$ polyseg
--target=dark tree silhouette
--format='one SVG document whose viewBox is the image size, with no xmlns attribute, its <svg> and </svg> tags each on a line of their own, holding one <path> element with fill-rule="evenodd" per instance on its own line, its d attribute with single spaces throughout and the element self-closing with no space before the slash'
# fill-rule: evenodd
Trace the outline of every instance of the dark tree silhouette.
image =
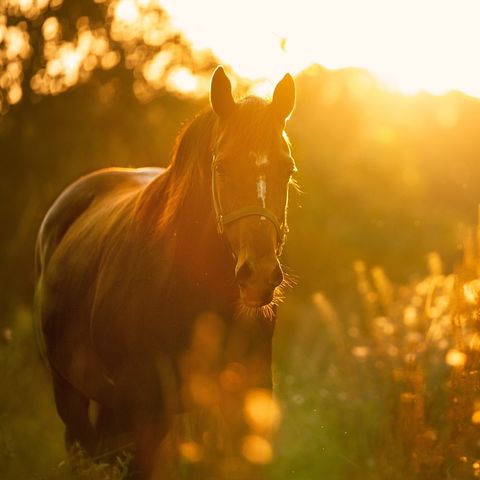
<svg viewBox="0 0 480 480">
<path fill-rule="evenodd" d="M 30 302 L 34 238 L 42 216 L 52 201 L 67 184 L 82 174 L 103 166 L 166 165 L 176 132 L 182 120 L 199 107 L 192 108 L 192 96 L 202 97 L 202 81 L 206 83 L 214 62 L 210 53 L 195 52 L 187 40 L 171 24 L 167 15 L 157 0 L 0 0 L 0 165 L 4 172 L 0 177 L 0 265 L 0 314 Z"/>
<path fill-rule="evenodd" d="M 23 101 L 36 101 L 42 96 L 59 94 L 81 83 L 85 83 L 100 71 L 111 71 L 111 75 L 131 82 L 136 96 L 143 101 L 150 100 L 157 92 L 182 90 L 181 79 L 188 75 L 193 79 L 210 69 L 213 64 L 211 54 L 193 51 L 190 44 L 179 31 L 173 27 L 166 12 L 156 0 L 94 0 L 90 1 L 74 0 L 4 0 L 0 5 L 0 112 L 6 113 L 10 107 Z"/>
</svg>

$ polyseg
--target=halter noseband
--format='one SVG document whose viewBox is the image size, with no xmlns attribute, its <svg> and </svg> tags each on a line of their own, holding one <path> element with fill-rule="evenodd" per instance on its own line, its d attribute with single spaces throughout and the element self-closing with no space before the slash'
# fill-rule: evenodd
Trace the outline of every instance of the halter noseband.
<svg viewBox="0 0 480 480">
<path fill-rule="evenodd" d="M 216 182 L 215 171 L 217 163 L 215 156 L 214 156 L 211 164 L 212 178 L 212 197 L 216 220 L 217 229 L 219 234 L 223 235 L 225 226 L 239 219 L 250 216 L 259 216 L 262 218 L 270 220 L 274 226 L 277 234 L 277 254 L 281 253 L 285 240 L 286 234 L 288 230 L 284 220 L 281 224 L 274 212 L 264 207 L 258 206 L 250 206 L 242 207 L 236 210 L 226 213 L 223 212 Z"/>
</svg>

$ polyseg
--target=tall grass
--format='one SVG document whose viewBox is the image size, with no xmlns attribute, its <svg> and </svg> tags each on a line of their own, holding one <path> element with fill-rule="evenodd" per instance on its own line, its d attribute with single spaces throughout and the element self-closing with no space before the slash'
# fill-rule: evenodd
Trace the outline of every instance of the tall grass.
<svg viewBox="0 0 480 480">
<path fill-rule="evenodd" d="M 3 323 L 9 325 L 0 332 L 0 478 L 9 479 L 37 478 L 46 472 L 52 471 L 63 457 L 63 436 L 61 423 L 55 414 L 51 389 L 48 388 L 48 372 L 41 362 L 32 333 L 31 313 L 27 308 L 18 307 L 16 314 Z"/>
<path fill-rule="evenodd" d="M 429 274 L 406 285 L 393 285 L 380 267 L 369 267 L 359 260 L 352 268 L 357 280 L 359 307 L 340 316 L 321 292 L 307 299 L 293 293 L 280 309 L 274 345 L 276 390 L 282 411 L 282 422 L 274 447 L 274 457 L 269 469 L 270 478 L 308 480 L 323 478 L 331 480 L 466 479 L 480 477 L 480 234 L 480 229 L 465 242 L 464 260 L 454 273 L 444 273 L 440 256 L 432 252 L 427 259 Z M 0 479 L 68 479 L 71 475 L 63 445 L 63 428 L 55 412 L 47 371 L 42 365 L 34 343 L 29 310 L 20 307 L 0 336 Z M 117 479 L 124 478 L 124 465 L 92 465 L 79 453 L 72 463 L 79 479 Z"/>
<path fill-rule="evenodd" d="M 40 356 L 34 338 L 31 314 L 27 308 L 19 307 L 16 313 L 8 322 L 9 326 L 0 331 L 0 479 L 5 480 L 63 480 L 75 478 L 77 480 L 121 480 L 125 478 L 126 466 L 121 458 L 113 465 L 98 463 L 94 464 L 87 459 L 81 450 L 77 450 L 67 459 L 63 439 L 63 426 L 55 411 L 53 396 L 50 384 L 49 373 Z"/>
<path fill-rule="evenodd" d="M 466 479 L 480 477 L 480 279 L 480 230 L 466 241 L 464 261 L 454 274 L 444 274 L 439 254 L 431 253 L 427 259 L 430 274 L 405 286 L 392 285 L 384 271 L 378 267 L 368 268 L 361 260 L 354 265 L 361 308 L 340 319 L 322 293 L 313 294 L 310 304 L 292 302 L 282 312 L 277 333 L 277 371 L 278 391 L 285 415 L 277 446 L 277 463 L 273 468 L 276 478 L 315 479 Z"/>
</svg>

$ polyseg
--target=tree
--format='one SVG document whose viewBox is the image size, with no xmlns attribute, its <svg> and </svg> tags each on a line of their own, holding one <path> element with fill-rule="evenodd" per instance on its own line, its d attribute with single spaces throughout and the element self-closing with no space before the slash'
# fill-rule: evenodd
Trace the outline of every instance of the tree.
<svg viewBox="0 0 480 480">
<path fill-rule="evenodd" d="M 0 316 L 8 323 L 5 314 L 21 304 L 28 304 L 32 296 L 34 241 L 42 218 L 51 203 L 66 185 L 88 171 L 107 166 L 165 165 L 180 121 L 199 109 L 198 102 L 185 101 L 177 94 L 188 94 L 188 101 L 202 95 L 208 87 L 210 72 L 214 64 L 212 54 L 195 51 L 182 34 L 174 28 L 158 0 L 0 0 L 0 158 L 2 171 L 0 179 Z"/>
<path fill-rule="evenodd" d="M 46 0 L 0 0 L 0 113 L 5 113 L 10 107 L 23 101 L 38 101 L 42 96 L 60 94 L 80 83 L 86 83 L 98 70 L 109 71 L 115 76 L 123 76 L 131 82 L 135 95 L 142 101 L 148 101 L 159 92 L 170 91 L 189 93 L 203 91 L 197 87 L 214 63 L 210 53 L 194 51 L 188 41 L 171 23 L 168 15 L 158 0 Z"/>
</svg>

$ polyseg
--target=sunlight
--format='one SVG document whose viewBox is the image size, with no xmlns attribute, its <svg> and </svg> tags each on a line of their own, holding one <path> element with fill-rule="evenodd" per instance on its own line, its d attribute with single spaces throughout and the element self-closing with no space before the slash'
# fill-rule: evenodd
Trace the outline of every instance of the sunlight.
<svg viewBox="0 0 480 480">
<path fill-rule="evenodd" d="M 467 303 L 474 305 L 476 305 L 478 301 L 480 289 L 480 280 L 476 279 L 464 284 L 463 289 L 464 296 Z"/>
<path fill-rule="evenodd" d="M 80 63 L 82 59 L 79 53 L 72 49 L 66 48 L 61 56 L 61 59 L 64 69 L 66 75 L 71 75 L 75 73 L 78 69 Z"/>
<path fill-rule="evenodd" d="M 171 60 L 171 53 L 168 51 L 161 51 L 155 55 L 152 59 L 144 64 L 142 72 L 146 80 L 153 85 L 162 85 L 162 77 L 168 65 Z"/>
<path fill-rule="evenodd" d="M 137 21 L 139 17 L 140 13 L 134 0 L 122 0 L 115 6 L 115 18 L 122 22 L 127 23 L 133 23 Z"/>
<path fill-rule="evenodd" d="M 58 19 L 53 16 L 46 19 L 42 27 L 42 32 L 44 37 L 46 41 L 53 40 L 56 38 L 60 30 L 60 25 Z"/>
<path fill-rule="evenodd" d="M 232 8 L 232 2 L 165 0 L 164 4 L 171 16 L 174 24 L 186 32 L 187 36 L 198 49 L 212 48 L 213 52 L 242 76 L 252 79 L 277 79 L 287 70 L 294 74 L 313 63 L 318 63 L 329 68 L 366 67 L 388 85 L 405 93 L 415 93 L 424 89 L 437 95 L 453 89 L 480 97 L 480 72 L 475 63 L 480 36 L 476 23 L 480 15 L 480 3 L 473 0 L 464 0 L 441 2 L 430 0 L 419 2 L 412 0 L 394 1 L 366 0 L 362 2 L 343 0 L 335 2 L 300 0 L 294 3 L 288 2 L 245 0 L 241 9 Z"/>
<path fill-rule="evenodd" d="M 466 354 L 456 349 L 452 349 L 447 352 L 445 359 L 446 363 L 451 366 L 456 367 L 462 367 L 465 365 L 467 358 Z"/>
<path fill-rule="evenodd" d="M 7 95 L 8 102 L 12 105 L 16 104 L 17 103 L 21 100 L 23 94 L 20 86 L 17 82 L 10 87 L 10 88 Z"/>
<path fill-rule="evenodd" d="M 6 52 L 6 56 L 8 60 L 12 60 L 16 58 L 16 57 L 27 58 L 30 50 L 28 35 L 19 28 L 14 26 L 6 28 L 5 36 Z"/>
<path fill-rule="evenodd" d="M 198 82 L 196 77 L 192 73 L 189 69 L 182 67 L 178 67 L 171 71 L 168 77 L 167 82 L 167 87 L 171 87 L 172 90 L 187 94 L 195 91 L 198 87 Z"/>
</svg>

